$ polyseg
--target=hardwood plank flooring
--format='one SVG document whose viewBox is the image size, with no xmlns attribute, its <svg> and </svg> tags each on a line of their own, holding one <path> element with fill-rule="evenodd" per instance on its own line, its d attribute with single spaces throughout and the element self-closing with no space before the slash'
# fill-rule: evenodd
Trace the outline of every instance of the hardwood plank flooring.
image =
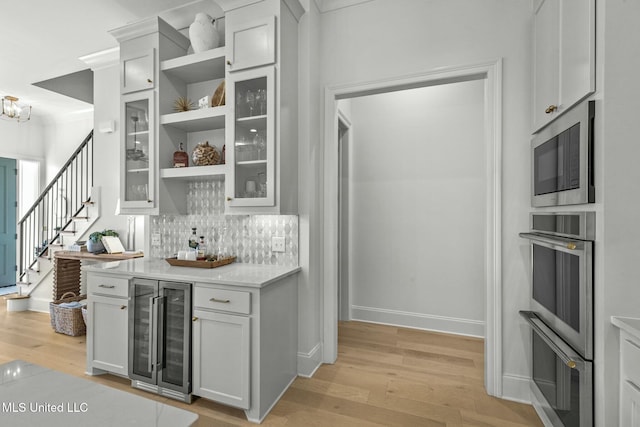
<svg viewBox="0 0 640 427">
<path fill-rule="evenodd" d="M 360 322 L 341 322 L 339 326 L 339 354 L 336 364 L 320 366 L 312 378 L 297 378 L 261 425 L 267 426 L 335 427 L 416 426 L 461 427 L 502 426 L 507 427 L 542 426 L 531 406 L 488 397 L 483 388 L 484 340 Z M 20 359 L 198 413 L 200 417 L 197 426 L 235 427 L 256 425 L 246 421 L 243 411 L 198 398 L 190 405 L 131 388 L 129 380 L 115 375 L 89 376 L 85 374 L 86 336 L 72 337 L 55 333 L 51 328 L 48 314 L 32 312 L 7 312 L 5 301 L 0 298 L 0 363 Z"/>
</svg>

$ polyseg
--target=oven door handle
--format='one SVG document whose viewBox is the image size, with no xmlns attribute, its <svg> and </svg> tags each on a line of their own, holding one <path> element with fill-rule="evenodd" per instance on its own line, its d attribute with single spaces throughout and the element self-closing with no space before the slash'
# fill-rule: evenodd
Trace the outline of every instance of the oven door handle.
<svg viewBox="0 0 640 427">
<path fill-rule="evenodd" d="M 528 311 L 519 311 L 520 315 L 524 318 L 531 327 L 566 365 L 572 369 L 576 369 L 583 372 L 585 368 L 585 363 L 584 359 L 567 345 L 558 337 L 554 333 L 551 329 L 542 322 L 534 312 Z"/>
<path fill-rule="evenodd" d="M 519 236 L 534 242 L 544 243 L 556 247 L 560 247 L 571 250 L 584 250 L 584 242 L 575 240 L 556 237 L 549 237 L 534 233 L 528 233 L 524 232 L 519 234 Z"/>
</svg>

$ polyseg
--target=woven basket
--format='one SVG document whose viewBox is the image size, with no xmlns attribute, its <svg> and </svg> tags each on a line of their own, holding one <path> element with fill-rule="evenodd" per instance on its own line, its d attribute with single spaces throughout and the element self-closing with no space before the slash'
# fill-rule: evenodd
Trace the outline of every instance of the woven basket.
<svg viewBox="0 0 640 427">
<path fill-rule="evenodd" d="M 86 326 L 82 314 L 81 307 L 75 307 L 71 308 L 67 307 L 60 307 L 58 304 L 78 301 L 86 299 L 86 295 L 75 296 L 77 295 L 72 292 L 67 292 L 62 295 L 60 299 L 50 303 L 50 307 L 51 325 L 56 332 L 72 336 L 77 336 L 86 334 Z"/>
<path fill-rule="evenodd" d="M 86 327 L 88 324 L 87 315 L 88 317 L 88 310 L 86 306 L 82 306 L 81 309 L 83 320 L 85 324 Z"/>
</svg>

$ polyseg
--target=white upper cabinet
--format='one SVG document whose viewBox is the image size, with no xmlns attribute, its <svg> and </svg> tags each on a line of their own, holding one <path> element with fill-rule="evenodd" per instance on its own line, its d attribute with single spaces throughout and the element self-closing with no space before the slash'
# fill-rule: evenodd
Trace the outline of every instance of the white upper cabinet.
<svg viewBox="0 0 640 427">
<path fill-rule="evenodd" d="M 128 52 L 125 47 L 121 56 L 121 93 L 123 94 L 153 88 L 155 83 L 154 66 L 154 49 L 146 49 L 138 51 Z"/>
<path fill-rule="evenodd" d="M 275 16 L 259 19 L 229 28 L 228 32 L 229 36 L 228 43 L 229 47 L 227 64 L 229 65 L 229 71 L 235 71 L 260 66 L 272 64 L 276 62 L 275 42 L 275 34 L 276 30 L 275 21 Z"/>
<path fill-rule="evenodd" d="M 534 133 L 589 95 L 595 91 L 595 0 L 544 0 L 535 2 L 533 33 L 534 46 L 533 95 L 533 115 L 532 120 Z"/>
</svg>

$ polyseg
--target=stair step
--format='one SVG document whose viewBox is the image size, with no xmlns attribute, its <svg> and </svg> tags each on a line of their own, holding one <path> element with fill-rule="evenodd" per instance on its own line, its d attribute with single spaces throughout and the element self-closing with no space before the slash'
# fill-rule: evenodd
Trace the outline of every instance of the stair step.
<svg viewBox="0 0 640 427">
<path fill-rule="evenodd" d="M 95 202 L 91 201 L 85 201 L 81 203 L 84 205 L 87 206 L 95 205 Z"/>
<path fill-rule="evenodd" d="M 75 216 L 71 218 L 71 219 L 75 221 L 80 220 L 87 220 L 90 218 L 87 216 Z"/>
<path fill-rule="evenodd" d="M 18 282 L 17 281 L 16 286 L 26 286 L 31 285 L 31 282 Z"/>
<path fill-rule="evenodd" d="M 38 273 L 40 272 L 40 269 L 39 268 L 35 269 L 37 268 L 29 268 L 28 271 Z"/>
<path fill-rule="evenodd" d="M 65 235 L 74 235 L 76 234 L 76 230 L 63 230 L 58 233 Z"/>
<path fill-rule="evenodd" d="M 51 243 L 47 246 L 52 247 L 64 247 L 64 245 L 60 243 Z"/>
<path fill-rule="evenodd" d="M 5 300 L 12 300 L 27 299 L 31 297 L 28 295 L 18 295 L 17 293 L 15 294 L 9 294 L 5 296 L 4 297 Z"/>
</svg>

